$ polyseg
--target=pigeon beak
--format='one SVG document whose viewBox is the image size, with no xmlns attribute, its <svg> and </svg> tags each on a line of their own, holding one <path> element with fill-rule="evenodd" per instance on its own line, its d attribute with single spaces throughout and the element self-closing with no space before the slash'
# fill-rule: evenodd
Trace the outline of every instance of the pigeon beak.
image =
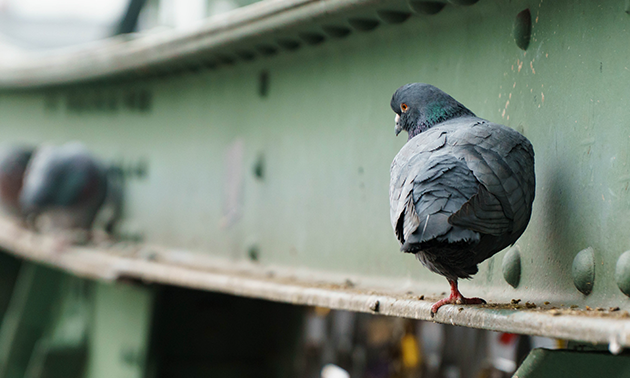
<svg viewBox="0 0 630 378">
<path fill-rule="evenodd" d="M 395 131 L 396 137 L 402 131 L 402 127 L 399 122 L 400 120 L 400 115 L 396 114 L 395 119 Z"/>
</svg>

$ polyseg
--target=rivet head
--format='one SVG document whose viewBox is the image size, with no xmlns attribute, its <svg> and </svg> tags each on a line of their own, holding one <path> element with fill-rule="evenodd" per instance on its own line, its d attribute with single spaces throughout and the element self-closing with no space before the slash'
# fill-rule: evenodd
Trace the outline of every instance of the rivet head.
<svg viewBox="0 0 630 378">
<path fill-rule="evenodd" d="M 502 266 L 502 270 L 503 276 L 506 282 L 515 288 L 519 286 L 521 274 L 521 264 L 520 249 L 518 246 L 514 246 L 506 253 L 503 259 Z"/>
<path fill-rule="evenodd" d="M 249 259 L 253 262 L 255 262 L 259 261 L 260 254 L 259 247 L 256 245 L 251 245 L 248 251 L 248 255 Z"/>
<path fill-rule="evenodd" d="M 433 15 L 438 13 L 444 8 L 446 4 L 440 1 L 421 1 L 411 0 L 408 4 L 412 11 L 422 14 L 429 15 Z"/>
<path fill-rule="evenodd" d="M 465 6 L 472 5 L 478 2 L 480 0 L 447 0 L 451 3 L 457 5 L 463 5 Z"/>
<path fill-rule="evenodd" d="M 373 299 L 368 303 L 368 307 L 371 311 L 375 312 L 379 312 L 380 306 L 380 301 L 375 299 Z"/>
<path fill-rule="evenodd" d="M 574 259 L 572 266 L 572 274 L 575 287 L 582 293 L 586 295 L 590 294 L 594 285 L 595 273 L 594 251 L 592 247 L 590 247 L 578 252 Z"/>
<path fill-rule="evenodd" d="M 619 288 L 625 295 L 630 296 L 630 251 L 625 251 L 619 258 L 616 265 L 615 274 L 615 280 Z"/>
<path fill-rule="evenodd" d="M 526 9 L 517 14 L 514 24 L 513 34 L 516 44 L 519 48 L 523 50 L 527 50 L 530 42 L 531 36 L 532 25 L 530 9 Z"/>
</svg>

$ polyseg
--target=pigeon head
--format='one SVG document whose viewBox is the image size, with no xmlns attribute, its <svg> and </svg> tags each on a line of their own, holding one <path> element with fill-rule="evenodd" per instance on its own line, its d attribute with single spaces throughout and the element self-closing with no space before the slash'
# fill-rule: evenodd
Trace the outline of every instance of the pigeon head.
<svg viewBox="0 0 630 378">
<path fill-rule="evenodd" d="M 411 83 L 403 86 L 397 89 L 393 95 L 390 103 L 392 110 L 396 113 L 395 122 L 395 131 L 397 136 L 403 130 L 407 131 L 410 139 L 437 124 L 447 120 L 464 116 L 475 116 L 472 112 L 452 97 L 434 86 L 422 83 Z"/>
</svg>

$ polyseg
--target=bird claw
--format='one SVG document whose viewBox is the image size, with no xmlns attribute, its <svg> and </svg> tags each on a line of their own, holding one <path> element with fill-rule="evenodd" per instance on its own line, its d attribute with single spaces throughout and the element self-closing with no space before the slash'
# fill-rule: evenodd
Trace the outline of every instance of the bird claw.
<svg viewBox="0 0 630 378">
<path fill-rule="evenodd" d="M 448 279 L 451 290 L 449 297 L 443 299 L 435 303 L 431 308 L 431 316 L 433 317 L 440 307 L 446 304 L 459 304 L 457 305 L 466 304 L 486 304 L 486 301 L 480 298 L 468 298 L 464 297 L 458 289 L 458 285 L 456 280 Z"/>
<path fill-rule="evenodd" d="M 466 298 L 462 296 L 455 297 L 450 296 L 447 298 L 445 298 L 435 303 L 431 308 L 431 317 L 433 317 L 437 312 L 439 308 L 446 304 L 454 304 L 461 305 L 471 304 L 475 305 L 484 304 L 488 303 L 484 299 L 475 297 L 473 298 Z"/>
</svg>

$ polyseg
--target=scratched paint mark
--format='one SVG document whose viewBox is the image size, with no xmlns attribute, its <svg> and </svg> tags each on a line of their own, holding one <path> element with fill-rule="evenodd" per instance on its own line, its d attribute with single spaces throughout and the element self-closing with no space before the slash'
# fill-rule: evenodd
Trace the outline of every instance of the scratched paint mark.
<svg viewBox="0 0 630 378">
<path fill-rule="evenodd" d="M 505 109 L 507 109 L 509 105 L 510 101 L 508 99 L 505 105 Z"/>
<path fill-rule="evenodd" d="M 507 98 L 511 99 L 512 95 L 512 93 L 509 93 L 509 97 Z"/>
<path fill-rule="evenodd" d="M 530 62 L 530 67 L 532 71 L 533 74 L 535 74 L 535 71 L 533 65 L 533 61 Z"/>
<path fill-rule="evenodd" d="M 522 68 L 523 62 L 521 62 L 521 61 L 517 59 L 517 67 L 518 67 L 517 71 L 519 74 Z"/>
<path fill-rule="evenodd" d="M 544 96 L 544 93 L 541 92 L 541 102 L 544 103 L 544 98 L 545 100 Z"/>
<path fill-rule="evenodd" d="M 608 191 L 610 195 L 614 198 L 619 198 L 613 191 L 611 188 L 608 188 Z"/>
</svg>

